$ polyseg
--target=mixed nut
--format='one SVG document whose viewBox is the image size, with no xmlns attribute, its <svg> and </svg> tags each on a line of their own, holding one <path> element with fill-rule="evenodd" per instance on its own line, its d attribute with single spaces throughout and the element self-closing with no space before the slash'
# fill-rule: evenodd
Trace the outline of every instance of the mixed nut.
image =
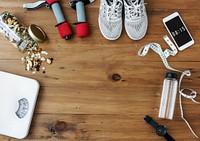
<svg viewBox="0 0 200 141">
<path fill-rule="evenodd" d="M 47 52 L 42 50 L 42 48 L 40 48 L 37 42 L 30 37 L 32 36 L 29 35 L 27 27 L 26 27 L 17 20 L 17 18 L 8 12 L 5 12 L 0 15 L 0 27 L 1 31 L 5 36 L 14 46 L 14 47 L 18 48 L 20 52 L 26 52 L 28 56 L 24 56 L 22 59 L 23 65 L 24 63 L 25 70 L 30 71 L 31 71 L 34 73 L 37 71 L 39 71 L 43 61 L 50 65 L 51 63 L 52 65 L 53 58 L 48 58 L 43 56 L 47 56 L 49 54 Z M 42 69 L 44 73 L 45 71 L 45 67 L 43 67 Z"/>
<path fill-rule="evenodd" d="M 36 71 L 40 71 L 40 68 L 42 64 L 42 62 L 45 62 L 50 65 L 51 63 L 52 65 L 53 58 L 45 58 L 44 55 L 46 56 L 49 54 L 45 51 L 42 51 L 41 47 L 40 49 L 39 47 L 37 51 L 30 50 L 32 49 L 27 50 L 28 54 L 28 55 L 22 58 L 22 62 L 24 63 L 25 69 L 25 70 L 32 71 L 33 71 L 34 74 Z M 43 72 L 45 72 L 45 67 L 42 68 Z"/>
</svg>

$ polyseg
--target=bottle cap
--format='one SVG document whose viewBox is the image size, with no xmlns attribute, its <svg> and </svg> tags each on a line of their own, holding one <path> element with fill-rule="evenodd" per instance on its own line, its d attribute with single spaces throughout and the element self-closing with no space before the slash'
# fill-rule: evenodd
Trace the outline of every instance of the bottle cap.
<svg viewBox="0 0 200 141">
<path fill-rule="evenodd" d="M 172 73 L 168 72 L 166 75 L 167 78 L 173 78 L 177 79 L 177 74 L 176 73 Z"/>
<path fill-rule="evenodd" d="M 44 42 L 46 38 L 46 34 L 45 33 L 39 26 L 33 24 L 29 26 L 28 31 L 28 32 L 31 37 L 31 38 L 37 42 L 43 43 Z"/>
</svg>

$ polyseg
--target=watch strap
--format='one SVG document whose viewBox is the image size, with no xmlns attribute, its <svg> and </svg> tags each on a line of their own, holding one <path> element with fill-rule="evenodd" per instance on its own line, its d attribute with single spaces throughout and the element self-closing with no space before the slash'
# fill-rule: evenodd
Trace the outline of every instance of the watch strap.
<svg viewBox="0 0 200 141">
<path fill-rule="evenodd" d="M 164 138 L 168 141 L 175 141 L 167 132 L 164 136 Z"/>
<path fill-rule="evenodd" d="M 144 117 L 144 120 L 148 123 L 155 129 L 159 126 L 158 125 L 152 118 L 147 115 Z"/>
</svg>

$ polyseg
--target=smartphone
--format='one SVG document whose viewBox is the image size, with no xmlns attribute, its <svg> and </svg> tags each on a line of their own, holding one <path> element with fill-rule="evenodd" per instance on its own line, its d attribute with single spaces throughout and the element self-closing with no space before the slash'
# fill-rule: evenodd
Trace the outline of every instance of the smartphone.
<svg viewBox="0 0 200 141">
<path fill-rule="evenodd" d="M 189 47 L 194 44 L 194 40 L 186 26 L 178 12 L 176 12 L 168 16 L 163 19 L 163 22 L 167 30 L 171 36 L 177 47 L 180 51 L 181 51 Z"/>
</svg>

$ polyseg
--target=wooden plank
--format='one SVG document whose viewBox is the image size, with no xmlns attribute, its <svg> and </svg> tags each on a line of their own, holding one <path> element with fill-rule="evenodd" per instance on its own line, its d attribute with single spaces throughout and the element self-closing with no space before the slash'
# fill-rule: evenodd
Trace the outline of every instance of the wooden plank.
<svg viewBox="0 0 200 141">
<path fill-rule="evenodd" d="M 158 115 L 161 97 L 162 87 L 148 88 L 138 88 L 136 87 L 132 89 L 128 90 L 118 88 L 108 88 L 104 90 L 99 89 L 93 90 L 83 89 L 55 88 L 53 87 L 49 88 L 43 87 L 39 95 L 36 111 L 36 113 L 48 113 L 55 114 L 57 113 L 76 114 L 122 114 L 120 115 L 129 114 L 140 115 L 146 113 L 154 113 Z M 197 111 L 194 109 L 199 107 L 199 105 L 194 104 L 191 100 L 183 98 L 183 104 L 185 111 L 191 114 L 195 114 Z M 174 115 L 180 116 L 179 101 L 179 95 L 177 92 L 175 110 Z M 198 92 L 200 89 L 194 89 Z"/>
<path fill-rule="evenodd" d="M 162 62 L 155 62 L 137 61 L 133 63 L 130 61 L 124 62 L 126 61 L 117 61 L 117 63 L 112 61 L 105 62 L 97 62 L 99 61 L 93 62 L 81 61 L 69 63 L 62 62 L 55 62 L 50 66 L 46 66 L 46 73 L 44 74 L 41 72 L 34 74 L 34 75 L 30 72 L 25 71 L 22 65 L 20 59 L 19 61 L 13 60 L 9 60 L 5 61 L 0 61 L 1 69 L 9 72 L 13 72 L 17 74 L 37 79 L 40 82 L 41 86 L 73 88 L 90 89 L 106 89 L 110 87 L 112 88 L 116 88 L 133 89 L 137 87 L 141 88 L 156 87 L 161 85 L 166 73 L 169 71 L 164 66 Z M 194 88 L 199 88 L 198 82 L 199 78 L 199 62 L 194 62 L 190 63 L 184 62 L 170 62 L 171 66 L 181 70 L 189 69 L 192 73 L 192 77 L 186 77 L 183 82 L 183 86 L 190 86 Z M 119 74 L 122 78 L 117 82 L 112 79 L 113 74 Z"/>
<path fill-rule="evenodd" d="M 195 9 L 199 10 L 199 7 L 198 7 L 200 3 L 198 0 L 190 0 L 192 1 L 185 0 L 175 1 L 159 0 L 154 1 L 150 0 L 146 0 L 145 2 L 147 3 L 147 7 L 150 7 L 154 9 L 162 9 L 166 10 L 171 9 L 183 9 L 188 10 Z"/>
<path fill-rule="evenodd" d="M 157 136 L 153 128 L 149 125 L 143 120 L 144 115 L 137 116 L 133 115 L 74 115 L 60 114 L 54 115 L 50 114 L 35 114 L 29 136 L 24 140 L 27 141 L 55 140 L 76 141 L 81 140 L 94 141 L 98 140 L 99 141 L 105 141 L 103 140 L 112 141 L 112 140 L 119 141 L 124 140 L 128 141 L 135 140 L 139 141 L 146 140 L 151 140 L 156 141 L 165 140 L 161 137 Z M 168 128 L 168 132 L 177 140 L 185 140 L 183 141 L 192 140 L 196 140 L 189 131 L 185 124 L 179 117 L 174 117 L 176 118 L 176 122 L 173 121 L 157 119 L 157 115 L 152 114 L 151 116 L 160 124 L 165 124 Z M 60 128 L 61 131 L 54 134 L 49 130 L 54 128 L 57 121 L 62 121 L 66 122 L 66 127 Z M 200 124 L 198 120 L 194 120 L 192 124 L 194 124 L 193 128 L 198 132 L 200 132 L 199 126 Z M 4 141 L 10 139 L 4 136 L 0 136 L 0 139 Z M 198 119 L 198 115 L 193 117 Z M 11 139 L 11 141 L 15 141 L 17 140 Z M 185 136 L 183 139 L 183 134 Z"/>
</svg>

